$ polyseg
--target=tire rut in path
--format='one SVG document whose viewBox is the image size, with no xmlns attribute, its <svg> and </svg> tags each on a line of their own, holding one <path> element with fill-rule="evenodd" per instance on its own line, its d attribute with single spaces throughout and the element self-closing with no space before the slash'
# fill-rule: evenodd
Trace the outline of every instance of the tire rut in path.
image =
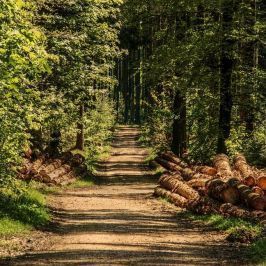
<svg viewBox="0 0 266 266">
<path fill-rule="evenodd" d="M 54 212 L 54 219 L 57 225 L 53 228 L 54 234 L 49 240 L 50 244 L 45 250 L 26 254 L 11 261 L 5 265 L 236 265 L 240 265 L 241 250 L 234 246 L 231 246 L 223 240 L 224 236 L 207 227 L 187 219 L 175 208 L 170 205 L 152 197 L 153 190 L 156 185 L 156 180 L 150 175 L 149 170 L 144 162 L 147 155 L 146 150 L 138 145 L 139 130 L 135 127 L 120 126 L 117 131 L 113 145 L 112 156 L 107 162 L 100 164 L 100 183 L 88 189 L 80 189 L 68 190 L 61 194 L 52 196 L 50 202 Z"/>
</svg>

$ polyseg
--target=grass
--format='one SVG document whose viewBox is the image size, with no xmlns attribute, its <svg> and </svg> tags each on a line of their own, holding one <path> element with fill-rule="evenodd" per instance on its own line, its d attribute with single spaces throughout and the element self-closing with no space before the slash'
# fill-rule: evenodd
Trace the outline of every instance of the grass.
<svg viewBox="0 0 266 266">
<path fill-rule="evenodd" d="M 257 265 L 266 265 L 266 238 L 262 237 L 263 233 L 263 226 L 254 223 L 249 221 L 238 218 L 226 218 L 220 215 L 196 215 L 189 213 L 184 214 L 189 218 L 197 221 L 201 221 L 208 225 L 210 225 L 217 229 L 217 230 L 226 232 L 228 235 L 227 239 L 237 241 L 247 240 L 247 242 L 254 242 L 248 246 L 247 251 L 248 258 Z"/>
<path fill-rule="evenodd" d="M 145 158 L 145 163 L 149 164 L 150 162 L 154 160 L 157 156 L 156 151 L 155 153 L 154 149 L 150 148 L 147 149 L 149 155 Z"/>
<path fill-rule="evenodd" d="M 210 225 L 216 229 L 220 231 L 225 231 L 228 235 L 227 239 L 230 241 L 237 242 L 245 242 L 243 243 L 251 242 L 255 240 L 262 235 L 263 228 L 259 225 L 252 222 L 248 221 L 238 218 L 234 218 L 232 217 L 226 218 L 221 215 L 214 214 L 210 215 L 200 215 L 188 214 L 188 217 L 193 219 L 194 220 L 201 221 L 208 225 Z"/>
<path fill-rule="evenodd" d="M 250 257 L 253 261 L 254 262 L 258 265 L 266 265 L 266 238 L 262 238 L 264 239 L 261 239 L 252 244 L 249 248 L 249 252 L 248 252 Z"/>
<path fill-rule="evenodd" d="M 12 220 L 11 218 L 3 217 L 4 218 L 0 218 L 0 236 L 8 236 L 10 235 L 27 233 L 32 229 L 32 226 L 28 225 L 16 220 Z"/>
<path fill-rule="evenodd" d="M 50 220 L 50 215 L 48 210 L 46 206 L 46 202 L 45 197 L 41 192 L 29 185 L 26 187 L 21 181 L 17 181 L 16 187 L 20 187 L 20 190 L 16 192 L 9 188 L 0 188 L 0 235 L 5 236 L 5 235 L 16 234 L 27 232 L 32 229 L 41 227 L 47 224 Z"/>
<path fill-rule="evenodd" d="M 69 188 L 86 188 L 94 185 L 94 181 L 92 177 L 89 175 L 86 176 L 81 179 L 78 179 L 77 181 L 72 184 L 67 187 Z"/>
<path fill-rule="evenodd" d="M 203 221 L 204 223 L 212 226 L 218 230 L 222 231 L 226 231 L 227 233 L 231 233 L 235 232 L 240 229 L 246 230 L 247 231 L 251 231 L 258 236 L 262 233 L 262 227 L 249 221 L 243 220 L 244 219 L 229 217 L 231 218 L 226 218 L 221 215 L 214 214 L 210 215 L 195 215 L 190 213 L 186 215 L 194 220 Z"/>
<path fill-rule="evenodd" d="M 226 232 L 228 235 L 227 240 L 236 242 L 249 243 L 246 250 L 245 255 L 247 259 L 255 265 L 266 266 L 266 245 L 265 230 L 263 226 L 247 220 L 236 218 L 231 217 L 227 218 L 221 215 L 214 214 L 208 215 L 199 215 L 193 214 L 189 212 L 183 212 L 177 215 L 193 220 L 202 222 L 207 225 L 209 225 L 216 229 L 220 231 Z M 171 203 L 165 198 L 158 198 L 165 203 Z"/>
</svg>

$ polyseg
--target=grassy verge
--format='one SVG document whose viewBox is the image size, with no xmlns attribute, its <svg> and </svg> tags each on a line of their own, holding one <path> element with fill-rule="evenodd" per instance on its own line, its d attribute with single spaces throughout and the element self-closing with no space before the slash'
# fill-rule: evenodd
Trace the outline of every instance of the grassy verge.
<svg viewBox="0 0 266 266">
<path fill-rule="evenodd" d="M 0 236 L 8 236 L 10 235 L 27 233 L 33 228 L 31 226 L 10 218 L 5 217 L 1 217 L 3 218 L 0 218 Z"/>
<path fill-rule="evenodd" d="M 250 260 L 258 265 L 266 265 L 266 239 L 263 235 L 263 226 L 256 224 L 252 222 L 237 218 L 226 218 L 220 215 L 196 215 L 189 213 L 184 214 L 189 218 L 198 221 L 204 222 L 205 224 L 210 225 L 220 231 L 226 232 L 228 235 L 227 239 L 230 241 L 249 243 L 250 244 L 247 249 L 247 255 Z"/>
<path fill-rule="evenodd" d="M 21 189 L 17 192 L 9 188 L 4 188 L 0 189 L 0 235 L 4 236 L 22 233 L 25 233 L 34 228 L 38 228 L 45 225 L 50 221 L 50 217 L 48 209 L 46 207 L 46 203 L 45 196 L 40 192 L 34 188 L 30 186 L 26 186 L 21 182 L 17 181 L 16 187 Z"/>
<path fill-rule="evenodd" d="M 229 234 L 237 234 L 239 230 L 242 230 L 253 233 L 255 238 L 261 235 L 262 231 L 262 227 L 249 221 L 243 220 L 244 219 L 235 218 L 229 217 L 231 218 L 226 218 L 220 215 L 215 214 L 209 215 L 198 215 L 190 214 L 191 213 L 187 214 L 189 218 L 191 218 L 194 220 L 203 221 L 204 223 L 212 226 L 218 230 L 225 231 Z"/>
<path fill-rule="evenodd" d="M 75 182 L 72 184 L 66 187 L 69 188 L 86 188 L 94 185 L 94 180 L 92 176 L 91 175 L 87 175 L 81 179 L 79 179 Z"/>
<path fill-rule="evenodd" d="M 254 263 L 257 263 L 257 265 L 266 265 L 266 239 L 265 237 L 262 239 L 258 240 L 251 245 L 248 252 L 250 257 Z"/>
</svg>

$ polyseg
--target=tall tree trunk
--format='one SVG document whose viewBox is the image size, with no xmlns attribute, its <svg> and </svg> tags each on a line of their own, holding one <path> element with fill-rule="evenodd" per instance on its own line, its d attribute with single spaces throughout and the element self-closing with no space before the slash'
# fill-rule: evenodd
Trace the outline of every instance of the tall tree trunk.
<svg viewBox="0 0 266 266">
<path fill-rule="evenodd" d="M 183 155 L 187 148 L 187 129 L 186 118 L 187 114 L 186 105 L 186 97 L 182 95 L 180 91 L 177 91 L 175 95 L 174 102 L 173 110 L 174 115 L 172 144 L 171 147 L 173 152 L 177 155 L 181 157 Z"/>
<path fill-rule="evenodd" d="M 137 62 L 138 66 L 137 70 L 135 83 L 136 91 L 136 96 L 135 103 L 136 101 L 135 114 L 135 122 L 136 124 L 140 124 L 141 122 L 141 86 L 141 47 L 138 47 L 137 56 Z"/>
<path fill-rule="evenodd" d="M 124 123 L 127 124 L 129 120 L 130 102 L 130 97 L 129 84 L 128 79 L 129 81 L 128 75 L 129 77 L 128 65 L 129 67 L 129 56 L 126 56 L 123 61 L 123 83 L 124 101 L 124 108 L 125 106 L 124 113 Z"/>
<path fill-rule="evenodd" d="M 232 87 L 233 58 L 233 52 L 234 42 L 230 36 L 233 26 L 233 18 L 235 10 L 235 7 L 231 0 L 223 0 L 221 9 L 222 13 L 222 27 L 223 33 L 221 47 L 221 54 L 220 87 L 220 109 L 218 133 L 218 138 L 217 153 L 227 153 L 226 140 L 230 137 L 231 125 L 231 117 L 233 104 Z"/>
<path fill-rule="evenodd" d="M 84 105 L 85 104 L 81 103 L 79 109 L 79 122 L 77 124 L 77 129 L 78 129 L 76 142 L 76 146 L 75 148 L 82 151 L 84 150 L 85 141 L 84 136 L 84 125 L 83 121 L 84 113 Z"/>
<path fill-rule="evenodd" d="M 252 95 L 254 92 L 254 87 L 256 86 L 255 82 L 255 77 L 254 77 L 257 65 L 257 61 L 256 57 L 257 51 L 255 40 L 251 40 L 249 41 L 245 40 L 241 45 L 241 49 L 242 59 L 241 65 L 243 65 L 245 69 L 244 70 L 250 75 L 247 79 L 244 85 L 242 86 L 241 91 L 242 95 L 241 96 L 240 111 L 241 121 L 245 123 L 247 133 L 252 134 L 254 130 L 255 117 L 254 104 Z M 250 1 L 244 0 L 243 2 L 246 6 L 246 11 L 243 15 L 243 21 L 244 25 L 243 25 L 246 29 L 246 34 L 250 35 L 254 37 L 255 33 L 254 28 L 256 21 L 256 0 Z"/>
</svg>

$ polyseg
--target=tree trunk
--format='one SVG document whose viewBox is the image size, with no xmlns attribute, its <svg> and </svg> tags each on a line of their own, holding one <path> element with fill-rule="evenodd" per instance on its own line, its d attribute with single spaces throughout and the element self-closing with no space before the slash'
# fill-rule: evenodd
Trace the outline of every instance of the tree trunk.
<svg viewBox="0 0 266 266">
<path fill-rule="evenodd" d="M 136 104 L 135 111 L 135 122 L 136 124 L 140 124 L 141 122 L 141 47 L 138 47 L 137 56 L 137 62 L 138 66 L 136 76 L 136 80 L 135 84 L 136 90 L 136 96 L 135 100 Z"/>
<path fill-rule="evenodd" d="M 83 121 L 84 113 L 84 104 L 82 103 L 80 104 L 79 117 L 79 122 L 77 124 L 78 133 L 77 131 L 76 145 L 75 148 L 82 151 L 84 150 L 85 143 L 84 134 L 84 125 Z"/>
<path fill-rule="evenodd" d="M 174 112 L 173 130 L 172 143 L 171 148 L 174 153 L 180 157 L 182 157 L 185 152 L 186 152 L 187 146 L 187 132 L 186 117 L 187 113 L 186 106 L 186 98 L 182 95 L 180 91 L 177 91 L 174 99 L 174 103 L 173 110 L 174 108 L 173 114 Z"/>
<path fill-rule="evenodd" d="M 221 46 L 221 56 L 220 85 L 220 110 L 218 131 L 218 138 L 217 153 L 227 153 L 226 140 L 230 137 L 231 125 L 231 118 L 233 102 L 232 89 L 233 58 L 233 49 L 235 41 L 230 37 L 230 35 L 233 29 L 233 19 L 235 10 L 235 5 L 229 0 L 223 0 L 221 9 L 222 13 L 222 28 L 223 36 Z"/>
</svg>

